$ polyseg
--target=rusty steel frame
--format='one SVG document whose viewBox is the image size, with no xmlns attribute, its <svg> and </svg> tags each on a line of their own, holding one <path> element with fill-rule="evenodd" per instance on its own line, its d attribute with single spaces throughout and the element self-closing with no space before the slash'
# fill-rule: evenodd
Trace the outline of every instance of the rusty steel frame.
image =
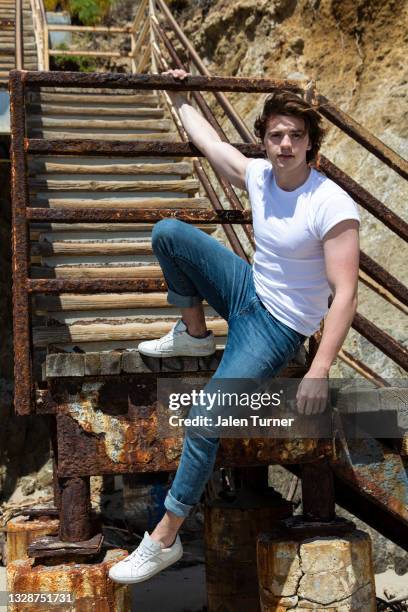
<svg viewBox="0 0 408 612">
<path fill-rule="evenodd" d="M 31 411 L 31 405 L 33 397 L 32 368 L 31 358 L 32 354 L 32 344 L 30 324 L 30 300 L 27 290 L 27 281 L 29 274 L 29 242 L 27 218 L 28 187 L 26 161 L 24 153 L 25 118 L 25 89 L 21 71 L 11 71 L 9 79 L 11 120 L 11 180 L 13 224 L 12 239 L 13 281 L 13 318 L 15 391 L 14 396 L 16 410 L 19 415 L 28 415 Z"/>
<path fill-rule="evenodd" d="M 377 348 L 391 359 L 407 372 L 408 370 L 408 350 L 400 343 L 391 336 L 382 330 L 362 315 L 358 313 L 356 313 L 353 319 L 352 326 L 359 334 L 363 336 Z"/>
<path fill-rule="evenodd" d="M 29 414 L 33 389 L 31 377 L 30 294 L 39 292 L 54 293 L 70 290 L 85 292 L 114 290 L 127 292 L 143 286 L 138 281 L 113 279 L 88 280 L 48 279 L 32 280 L 28 278 L 28 221 L 58 221 L 69 223 L 80 221 L 87 223 L 106 221 L 115 222 L 156 222 L 165 217 L 173 217 L 192 223 L 219 223 L 227 225 L 240 224 L 247 227 L 251 220 L 251 212 L 244 210 L 241 202 L 228 182 L 217 176 L 233 209 L 223 209 L 200 162 L 195 160 L 194 165 L 214 210 L 190 211 L 169 209 L 159 211 L 133 210 L 64 210 L 26 207 L 28 196 L 25 154 L 68 154 L 141 156 L 146 155 L 202 158 L 201 152 L 191 143 L 146 142 L 128 143 L 107 141 L 25 139 L 24 91 L 27 83 L 35 88 L 43 86 L 63 86 L 96 87 L 155 90 L 191 91 L 200 109 L 223 140 L 225 135 L 199 91 L 220 91 L 267 92 L 282 86 L 299 92 L 299 83 L 285 80 L 228 78 L 207 76 L 191 77 L 185 83 L 175 82 L 172 76 L 158 75 L 88 74 L 28 71 L 10 71 L 12 106 L 12 126 L 14 245 L 15 268 L 14 299 L 16 370 L 16 410 L 21 414 Z M 404 240 L 408 240 L 408 225 L 393 212 L 322 155 L 319 161 L 319 168 L 338 183 L 358 202 Z M 402 367 L 407 368 L 406 350 L 394 339 L 357 313 L 353 325 L 355 329 Z M 382 283 L 397 299 L 406 304 L 407 290 L 401 283 L 363 253 L 361 269 L 376 281 Z M 257 143 L 229 103 L 224 109 L 245 142 L 233 145 L 248 157 L 264 157 L 264 147 Z M 173 59 L 178 55 L 176 51 L 158 24 L 152 24 Z M 237 251 L 236 244 L 240 241 L 229 231 L 234 250 L 242 257 L 248 259 L 242 248 Z M 160 288 L 164 290 L 164 281 L 154 278 Z M 248 236 L 253 246 L 253 234 L 249 231 Z M 310 96 L 310 86 L 306 94 Z"/>
<path fill-rule="evenodd" d="M 72 280 L 68 279 L 28 279 L 27 284 L 28 293 L 34 294 L 38 293 L 45 294 L 74 293 L 82 294 L 103 293 L 118 293 L 139 292 L 143 293 L 158 292 L 163 292 L 167 290 L 167 285 L 165 281 L 158 278 L 152 279 L 76 279 Z"/>
<path fill-rule="evenodd" d="M 372 154 L 388 166 L 406 180 L 408 180 L 408 161 L 404 159 L 346 113 L 341 110 L 324 96 L 317 93 L 314 97 L 313 101 L 319 113 Z"/>
<path fill-rule="evenodd" d="M 360 250 L 360 269 L 376 282 L 384 287 L 404 305 L 408 305 L 408 288 L 365 253 Z"/>
<path fill-rule="evenodd" d="M 44 139 L 25 139 L 25 150 L 27 154 L 42 155 L 60 154 L 65 155 L 86 155 L 101 156 L 117 155 L 123 157 L 132 157 L 152 155 L 160 157 L 166 157 L 170 155 L 176 157 L 203 157 L 201 151 L 191 142 L 185 143 L 161 141 L 141 141 L 133 142 L 75 139 L 60 140 Z M 240 152 L 249 157 L 257 157 L 264 154 L 264 146 L 244 143 L 233 144 Z"/>
<path fill-rule="evenodd" d="M 294 80 L 270 79 L 242 77 L 192 76 L 188 77 L 188 84 L 174 79 L 172 76 L 164 75 L 113 73 L 89 73 L 49 71 L 22 71 L 22 78 L 25 85 L 30 85 L 36 87 L 74 87 L 120 89 L 137 89 L 150 91 L 163 89 L 173 91 L 212 91 L 218 92 L 222 91 L 252 93 L 268 93 L 282 87 L 289 90 L 299 91 L 299 82 Z"/>
<path fill-rule="evenodd" d="M 318 164 L 318 168 L 325 174 L 339 185 L 352 196 L 354 200 L 379 220 L 386 226 L 405 241 L 408 241 L 408 224 L 363 187 L 324 156 L 320 155 Z"/>
<path fill-rule="evenodd" d="M 214 189 L 200 160 L 195 160 L 193 163 L 194 169 L 201 183 L 209 198 L 214 210 L 222 210 L 223 207 Z M 234 190 L 230 182 L 216 171 L 210 162 L 209 163 L 216 178 L 232 208 L 238 210 L 244 210 L 244 207 Z M 206 118 L 219 135 L 222 140 L 228 141 L 221 127 L 211 112 L 203 97 L 198 92 L 193 92 L 194 99 Z M 234 229 L 229 225 L 225 224 L 224 228 L 231 245 L 236 253 L 248 262 L 249 260 L 238 238 Z M 167 95 L 166 101 L 171 113 L 177 117 L 176 126 L 181 139 L 186 143 L 187 137 L 184 131 L 179 125 L 179 116 L 171 101 Z M 254 247 L 254 239 L 252 226 L 248 224 L 243 224 L 243 228 L 248 239 L 252 247 Z M 156 60 L 161 68 L 168 68 L 164 64 L 164 59 L 153 49 L 156 56 Z M 182 61 L 179 65 L 183 66 Z M 171 46 L 170 41 L 167 43 Z"/>
<path fill-rule="evenodd" d="M 28 208 L 26 217 L 31 221 L 42 221 L 72 223 L 80 222 L 91 223 L 95 222 L 132 223 L 155 223 L 166 218 L 180 219 L 188 223 L 210 224 L 217 223 L 241 224 L 250 222 L 252 217 L 251 210 L 236 210 L 224 209 L 211 211 L 207 209 L 162 209 L 158 210 L 150 209 L 105 209 L 101 210 L 93 209 L 76 209 Z"/>
<path fill-rule="evenodd" d="M 155 0 L 172 28 L 179 41 L 187 52 L 190 59 L 201 74 L 210 77 L 210 74 L 192 45 L 178 25 L 167 6 L 162 0 Z M 252 136 L 245 123 L 223 93 L 219 91 L 214 93 L 215 98 L 231 121 L 232 124 L 245 141 L 251 141 Z M 288 87 L 294 91 L 299 91 L 299 81 L 292 81 L 293 87 Z"/>
</svg>

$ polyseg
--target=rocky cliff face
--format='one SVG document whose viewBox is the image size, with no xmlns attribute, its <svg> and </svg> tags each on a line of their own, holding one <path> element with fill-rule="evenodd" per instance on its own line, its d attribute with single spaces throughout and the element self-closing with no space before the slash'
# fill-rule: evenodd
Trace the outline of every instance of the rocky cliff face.
<svg viewBox="0 0 408 612">
<path fill-rule="evenodd" d="M 408 4 L 403 0 L 242 0 L 231 2 L 227 0 L 200 0 L 193 3 L 177 0 L 170 5 L 185 32 L 214 75 L 232 75 L 314 79 L 320 92 L 367 128 L 402 156 L 408 156 L 408 74 L 406 58 L 408 38 Z M 406 218 L 408 185 L 395 173 L 337 129 L 329 126 L 322 152 L 399 215 Z M 402 281 L 408 282 L 407 249 L 403 242 L 372 216 L 360 209 L 362 217 L 362 249 Z M 408 329 L 405 315 L 361 284 L 359 311 L 402 342 L 408 342 Z M 402 372 L 357 334 L 350 332 L 346 347 L 386 377 L 400 377 Z M 230 97 L 234 105 L 250 126 L 262 106 L 262 96 L 237 94 Z M 350 369 L 340 366 L 333 374 L 350 376 Z M 236 135 L 232 129 L 228 131 L 234 140 Z"/>
</svg>

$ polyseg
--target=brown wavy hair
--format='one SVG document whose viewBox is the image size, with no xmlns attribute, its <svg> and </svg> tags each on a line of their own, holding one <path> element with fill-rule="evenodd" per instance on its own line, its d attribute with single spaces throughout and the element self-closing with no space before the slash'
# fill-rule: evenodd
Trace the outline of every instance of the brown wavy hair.
<svg viewBox="0 0 408 612">
<path fill-rule="evenodd" d="M 321 145 L 325 132 L 322 123 L 322 119 L 316 110 L 312 107 L 299 95 L 292 91 L 279 89 L 270 94 L 265 100 L 262 112 L 256 119 L 254 123 L 254 131 L 256 136 L 263 142 L 265 135 L 269 118 L 273 115 L 279 114 L 290 116 L 290 115 L 299 117 L 303 119 L 310 139 L 311 149 L 306 152 L 306 159 L 307 163 L 316 161 L 317 155 Z"/>
</svg>

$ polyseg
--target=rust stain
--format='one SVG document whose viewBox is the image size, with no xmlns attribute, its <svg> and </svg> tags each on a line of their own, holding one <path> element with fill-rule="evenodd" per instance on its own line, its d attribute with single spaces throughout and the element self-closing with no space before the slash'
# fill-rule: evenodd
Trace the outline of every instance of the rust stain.
<svg viewBox="0 0 408 612">
<path fill-rule="evenodd" d="M 251 210 L 223 210 L 211 211 L 207 209 L 196 209 L 192 211 L 180 209 L 162 209 L 158 210 L 150 209 L 105 209 L 101 210 L 93 209 L 74 209 L 70 210 L 62 209 L 38 208 L 31 208 L 27 210 L 27 218 L 33 221 L 80 222 L 128 222 L 155 223 L 163 219 L 168 218 L 178 219 L 188 223 L 235 223 L 240 224 L 252 222 Z"/>
</svg>

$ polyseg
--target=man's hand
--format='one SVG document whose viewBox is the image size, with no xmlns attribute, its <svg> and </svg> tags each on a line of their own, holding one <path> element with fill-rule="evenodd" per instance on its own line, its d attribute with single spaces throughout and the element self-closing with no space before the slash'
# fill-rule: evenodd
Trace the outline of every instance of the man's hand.
<svg viewBox="0 0 408 612">
<path fill-rule="evenodd" d="M 182 69 L 172 69 L 162 72 L 162 75 L 170 75 L 177 79 L 182 80 L 184 80 L 187 76 L 191 76 L 191 73 L 189 73 Z"/>
<path fill-rule="evenodd" d="M 299 414 L 311 415 L 323 413 L 326 408 L 328 399 L 328 377 L 316 378 L 315 375 L 308 372 L 299 385 L 296 397 L 297 401 L 297 407 Z"/>
</svg>

